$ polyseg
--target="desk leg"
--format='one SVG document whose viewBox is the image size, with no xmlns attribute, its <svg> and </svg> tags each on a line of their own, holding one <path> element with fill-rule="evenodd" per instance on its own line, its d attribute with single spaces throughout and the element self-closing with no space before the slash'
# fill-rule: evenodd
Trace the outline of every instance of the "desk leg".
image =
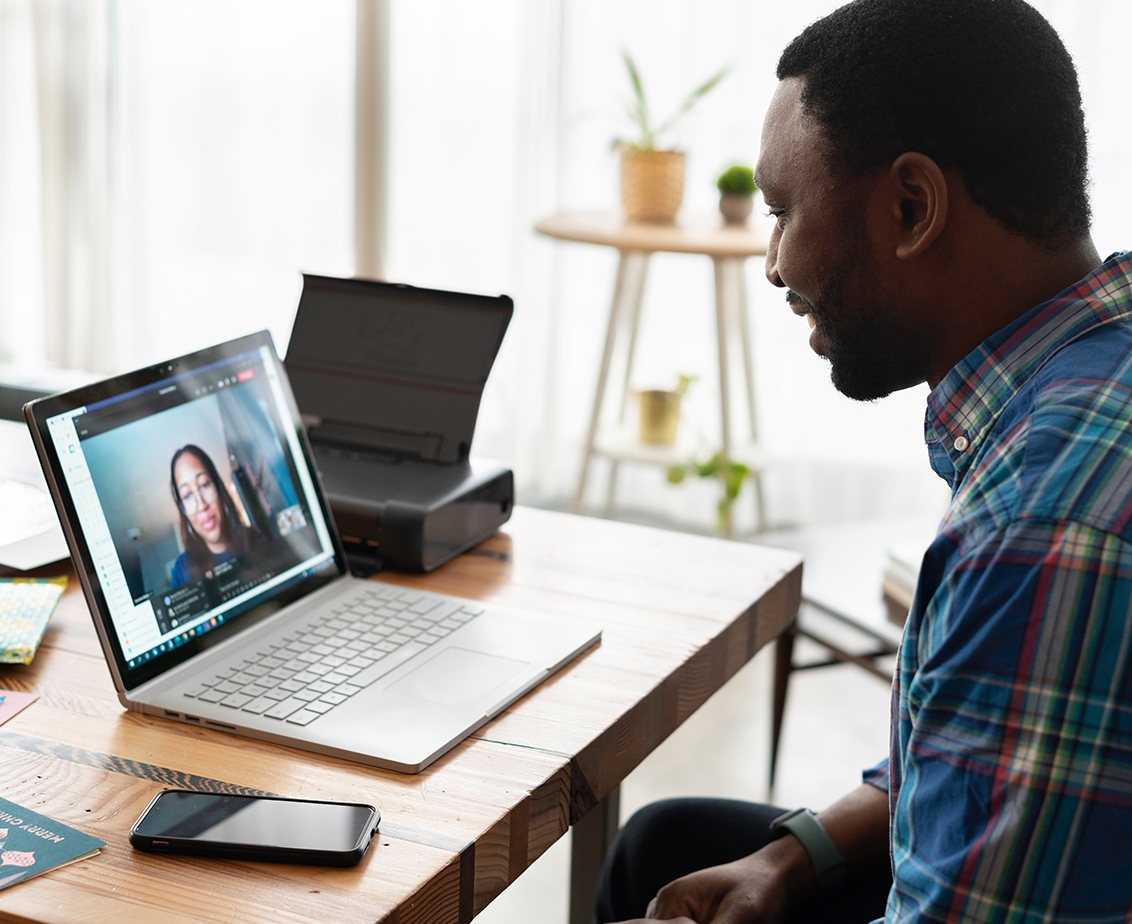
<svg viewBox="0 0 1132 924">
<path fill-rule="evenodd" d="M 775 644 L 774 696 L 773 700 L 772 733 L 768 788 L 772 791 L 775 783 L 777 759 L 789 681 L 793 668 L 792 658 L 795 638 L 797 633 L 796 616 L 795 621 L 779 636 Z"/>
<path fill-rule="evenodd" d="M 617 786 L 573 826 L 572 843 L 569 918 L 569 924 L 593 924 L 596 890 L 604 858 L 618 830 L 620 790 Z"/>
</svg>

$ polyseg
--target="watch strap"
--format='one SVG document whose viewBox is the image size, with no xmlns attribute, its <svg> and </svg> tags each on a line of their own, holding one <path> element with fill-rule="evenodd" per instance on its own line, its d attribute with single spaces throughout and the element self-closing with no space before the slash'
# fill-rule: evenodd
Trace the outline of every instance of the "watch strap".
<svg viewBox="0 0 1132 924">
<path fill-rule="evenodd" d="M 820 889 L 823 894 L 839 888 L 844 884 L 846 873 L 846 861 L 813 812 L 807 808 L 798 808 L 774 819 L 769 826 L 770 839 L 774 840 L 788 833 L 793 834 L 805 849 L 813 865 Z"/>
</svg>

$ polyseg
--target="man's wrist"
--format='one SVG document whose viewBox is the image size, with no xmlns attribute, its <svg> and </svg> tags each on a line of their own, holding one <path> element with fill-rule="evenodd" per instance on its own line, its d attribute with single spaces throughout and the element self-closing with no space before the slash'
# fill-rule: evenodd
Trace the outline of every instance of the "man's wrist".
<svg viewBox="0 0 1132 924">
<path fill-rule="evenodd" d="M 813 812 L 808 809 L 802 808 L 781 815 L 771 823 L 769 834 L 772 842 L 787 834 L 794 835 L 786 840 L 796 841 L 803 849 L 811 865 L 813 875 L 821 892 L 826 893 L 839 889 L 844 883 L 846 876 L 846 861 Z"/>
<path fill-rule="evenodd" d="M 813 865 L 803 845 L 794 836 L 771 841 L 751 857 L 771 869 L 782 885 L 789 900 L 801 900 L 817 891 L 817 885 Z"/>
</svg>

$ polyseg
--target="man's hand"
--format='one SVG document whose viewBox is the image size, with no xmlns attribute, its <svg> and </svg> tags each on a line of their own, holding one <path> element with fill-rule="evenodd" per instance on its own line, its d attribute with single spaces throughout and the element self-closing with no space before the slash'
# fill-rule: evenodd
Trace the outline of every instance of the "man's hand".
<svg viewBox="0 0 1132 924">
<path fill-rule="evenodd" d="M 673 921 L 679 924 L 777 924 L 785 919 L 788 907 L 813 894 L 817 886 L 811 861 L 801 843 L 791 835 L 786 835 L 748 856 L 730 863 L 698 871 L 666 884 L 649 904 L 644 921 Z M 887 794 L 871 786 L 863 785 L 820 814 L 820 821 L 846 860 L 850 878 L 887 861 L 888 817 Z"/>
<path fill-rule="evenodd" d="M 804 888 L 805 881 L 813 879 L 812 865 L 797 839 L 790 837 L 772 843 L 762 850 L 734 862 L 702 870 L 676 880 L 662 888 L 650 904 L 646 913 L 649 919 L 709 924 L 776 924 L 784 919 L 790 893 L 795 888 Z"/>
</svg>

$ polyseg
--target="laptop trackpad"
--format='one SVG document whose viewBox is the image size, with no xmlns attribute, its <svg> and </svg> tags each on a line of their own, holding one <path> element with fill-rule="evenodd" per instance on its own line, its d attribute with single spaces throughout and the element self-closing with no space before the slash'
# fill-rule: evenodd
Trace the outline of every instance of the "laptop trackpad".
<svg viewBox="0 0 1132 924">
<path fill-rule="evenodd" d="M 528 666 L 527 662 L 452 646 L 405 676 L 386 689 L 390 692 L 444 705 L 464 705 L 476 702 Z"/>
</svg>

